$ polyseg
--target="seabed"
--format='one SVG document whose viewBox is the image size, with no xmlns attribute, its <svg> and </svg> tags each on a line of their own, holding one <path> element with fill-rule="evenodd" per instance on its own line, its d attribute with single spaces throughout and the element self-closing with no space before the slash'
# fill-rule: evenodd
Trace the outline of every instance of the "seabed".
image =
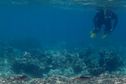
<svg viewBox="0 0 126 84">
<path fill-rule="evenodd" d="M 125 55 L 123 58 L 122 53 L 122 52 L 117 50 L 117 48 L 110 49 L 102 49 L 98 50 L 91 48 L 67 50 L 67 49 L 60 50 L 56 50 L 50 49 L 50 50 L 32 49 L 28 49 L 27 51 L 12 47 L 8 46 L 4 46 L 4 48 L 1 47 L 1 53 L 0 72 L 1 72 L 0 77 L 0 84 L 124 84 L 126 83 L 125 66 Z M 122 57 L 119 56 L 121 55 Z"/>
<path fill-rule="evenodd" d="M 55 76 L 46 78 L 23 78 L 25 79 L 19 78 L 22 76 L 18 76 L 4 77 L 0 77 L 0 84 L 125 84 L 126 82 L 126 76 L 121 76 L 107 75 L 103 75 L 99 77 L 94 77 L 85 79 L 81 78 L 83 79 L 79 78 L 73 77 L 68 78 L 70 77 L 59 76 Z"/>
</svg>

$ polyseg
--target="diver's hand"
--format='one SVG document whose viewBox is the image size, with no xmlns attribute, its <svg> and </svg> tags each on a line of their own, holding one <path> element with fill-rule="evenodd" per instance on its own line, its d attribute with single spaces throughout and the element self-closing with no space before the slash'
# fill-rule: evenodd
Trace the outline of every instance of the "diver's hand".
<svg viewBox="0 0 126 84">
<path fill-rule="evenodd" d="M 112 30 L 114 29 L 110 29 L 110 32 L 114 31 Z"/>
</svg>

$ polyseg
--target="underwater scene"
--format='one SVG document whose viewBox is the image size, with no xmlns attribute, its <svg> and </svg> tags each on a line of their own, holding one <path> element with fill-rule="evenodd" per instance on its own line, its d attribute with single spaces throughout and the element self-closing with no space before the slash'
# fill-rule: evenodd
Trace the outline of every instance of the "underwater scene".
<svg viewBox="0 0 126 84">
<path fill-rule="evenodd" d="M 126 0 L 0 0 L 0 84 L 126 84 L 126 28 L 125 30 L 126 24 Z"/>
</svg>

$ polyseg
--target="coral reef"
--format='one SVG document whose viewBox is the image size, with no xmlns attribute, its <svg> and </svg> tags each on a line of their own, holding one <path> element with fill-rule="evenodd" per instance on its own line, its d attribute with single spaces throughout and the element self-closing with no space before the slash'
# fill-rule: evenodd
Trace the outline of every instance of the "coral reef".
<svg viewBox="0 0 126 84">
<path fill-rule="evenodd" d="M 50 84 L 96 84 L 113 84 L 116 82 L 114 81 L 119 81 L 122 77 L 125 78 L 124 76 L 120 76 L 118 79 L 116 74 L 115 76 L 114 74 L 118 73 L 118 75 L 123 74 L 123 69 L 125 73 L 125 60 L 122 58 L 126 57 L 121 55 L 123 54 L 114 49 L 101 49 L 97 50 L 92 48 L 78 49 L 70 49 L 72 50 L 64 49 L 57 50 L 55 49 L 48 49 L 44 50 L 40 48 L 34 48 L 26 50 L 19 49 L 9 45 L 7 46 L 1 46 L 0 49 L 0 53 L 1 57 L 0 62 L 0 77 L 1 75 L 0 82 L 2 84 L 9 84 L 7 83 L 5 82 L 11 82 L 10 84 L 18 84 L 16 83 L 23 84 L 41 84 L 39 83 L 45 84 L 49 83 Z M 106 77 L 105 73 L 109 74 Z M 122 82 L 125 80 L 121 80 Z M 21 75 L 23 76 L 18 76 Z M 109 78 L 111 79 L 106 79 Z"/>
</svg>

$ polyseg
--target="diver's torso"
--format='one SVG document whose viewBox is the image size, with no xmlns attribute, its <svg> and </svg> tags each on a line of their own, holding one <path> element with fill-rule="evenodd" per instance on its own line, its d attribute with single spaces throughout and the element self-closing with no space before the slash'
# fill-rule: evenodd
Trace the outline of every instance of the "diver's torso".
<svg viewBox="0 0 126 84">
<path fill-rule="evenodd" d="M 97 18 L 96 23 L 101 24 L 111 23 L 112 19 L 113 19 L 113 15 L 112 12 L 108 13 L 103 13 L 99 12 L 98 14 L 97 12 Z"/>
<path fill-rule="evenodd" d="M 109 13 L 104 15 L 104 24 L 111 24 L 111 23 L 113 19 L 113 13 L 111 12 Z"/>
</svg>

